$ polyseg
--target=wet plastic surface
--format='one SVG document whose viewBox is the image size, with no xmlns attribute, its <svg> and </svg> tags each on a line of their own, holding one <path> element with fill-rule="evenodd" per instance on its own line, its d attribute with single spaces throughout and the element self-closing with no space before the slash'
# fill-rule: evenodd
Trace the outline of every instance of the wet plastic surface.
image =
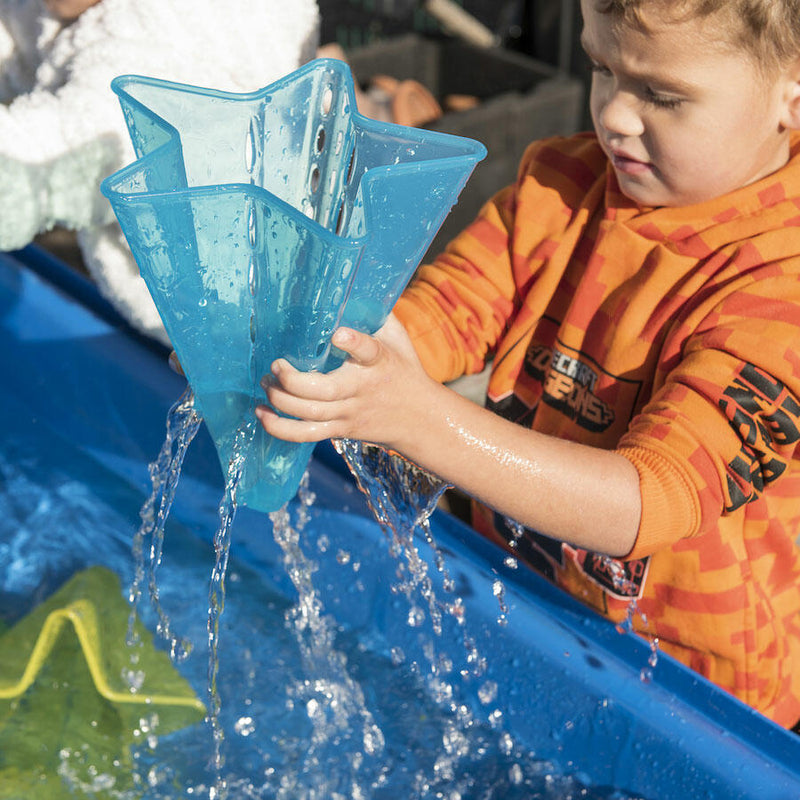
<svg viewBox="0 0 800 800">
<path fill-rule="evenodd" d="M 104 181 L 101 188 L 110 200 L 215 441 L 224 467 L 230 462 L 240 426 L 251 425 L 244 435 L 252 437 L 239 496 L 240 501 L 259 510 L 276 510 L 294 495 L 313 447 L 274 440 L 259 427 L 252 429 L 252 409 L 266 398 L 258 383 L 276 357 L 287 357 L 297 368 L 328 371 L 342 362 L 330 348 L 330 336 L 339 323 L 372 333 L 383 323 L 477 163 L 487 152 L 481 143 L 461 137 L 375 122 L 357 114 L 349 68 L 341 61 L 319 59 L 256 93 L 233 94 L 133 76 L 116 77 L 112 85 L 119 97 L 138 159 Z"/>
</svg>

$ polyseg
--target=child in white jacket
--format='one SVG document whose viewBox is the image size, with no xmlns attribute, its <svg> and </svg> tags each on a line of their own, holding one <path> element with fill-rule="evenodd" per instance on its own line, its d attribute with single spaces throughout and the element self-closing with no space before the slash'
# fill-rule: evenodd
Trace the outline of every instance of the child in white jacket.
<svg viewBox="0 0 800 800">
<path fill-rule="evenodd" d="M 57 225 L 78 231 L 78 241 L 85 263 L 103 293 L 136 328 L 165 340 L 161 323 L 109 206 L 97 188 L 102 179 L 134 158 L 123 116 L 109 82 L 117 75 L 131 73 L 237 92 L 260 89 L 313 58 L 318 43 L 319 15 L 316 0 L 23 0 L 0 0 L 0 251 L 25 247 L 35 235 Z"/>
</svg>

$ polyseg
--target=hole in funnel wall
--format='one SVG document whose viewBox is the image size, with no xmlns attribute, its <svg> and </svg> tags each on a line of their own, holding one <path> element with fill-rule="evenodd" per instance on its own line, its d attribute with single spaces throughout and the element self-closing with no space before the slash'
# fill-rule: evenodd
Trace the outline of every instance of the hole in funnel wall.
<svg viewBox="0 0 800 800">
<path fill-rule="evenodd" d="M 247 218 L 247 225 L 248 243 L 251 249 L 255 249 L 258 243 L 257 236 L 257 212 L 253 201 L 248 201 Z"/>
<path fill-rule="evenodd" d="M 320 103 L 320 109 L 323 115 L 328 115 L 332 109 L 334 96 L 333 90 L 332 86 L 328 85 L 322 91 Z"/>
<path fill-rule="evenodd" d="M 347 201 L 343 200 L 340 205 L 336 221 L 335 232 L 337 235 L 341 235 L 346 223 L 346 202 Z"/>
<path fill-rule="evenodd" d="M 257 135 L 255 128 L 255 120 L 251 119 L 245 144 L 245 167 L 248 174 L 252 175 L 256 163 Z"/>
</svg>

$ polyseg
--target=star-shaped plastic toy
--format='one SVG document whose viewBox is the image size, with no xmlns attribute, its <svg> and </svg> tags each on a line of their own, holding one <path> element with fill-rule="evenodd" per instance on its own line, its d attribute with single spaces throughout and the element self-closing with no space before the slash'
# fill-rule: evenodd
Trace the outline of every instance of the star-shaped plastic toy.
<svg viewBox="0 0 800 800">
<path fill-rule="evenodd" d="M 272 440 L 254 421 L 253 408 L 265 399 L 258 383 L 276 357 L 285 356 L 299 368 L 328 370 L 341 363 L 330 347 L 330 336 L 339 323 L 372 333 L 383 323 L 477 163 L 487 153 L 481 143 L 461 137 L 374 121 L 357 112 L 351 70 L 342 61 L 319 59 L 256 93 L 234 94 L 133 76 L 117 77 L 111 85 L 119 97 L 138 159 L 103 182 L 101 191 L 109 198 L 190 384 L 226 472 L 241 438 L 247 442 L 246 462 L 237 497 L 240 502 L 265 511 L 277 510 L 294 495 L 314 447 Z"/>
<path fill-rule="evenodd" d="M 118 576 L 103 567 L 91 567 L 73 576 L 61 589 L 0 636 L 0 795 L 4 797 L 46 797 L 51 800 L 76 796 L 68 788 L 113 788 L 120 797 L 133 788 L 131 748 L 144 729 L 159 736 L 203 720 L 206 710 L 186 680 L 177 672 L 166 653 L 155 648 L 150 635 L 137 620 L 138 645 L 133 652 L 126 642 L 130 609 L 121 592 Z M 133 679 L 126 681 L 123 676 L 130 673 Z"/>
</svg>

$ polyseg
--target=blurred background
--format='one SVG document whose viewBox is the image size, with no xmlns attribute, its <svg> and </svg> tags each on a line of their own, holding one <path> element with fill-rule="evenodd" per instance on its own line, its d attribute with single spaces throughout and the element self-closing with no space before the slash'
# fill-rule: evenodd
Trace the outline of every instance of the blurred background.
<svg viewBox="0 0 800 800">
<path fill-rule="evenodd" d="M 552 135 L 564 135 L 591 127 L 586 103 L 589 76 L 579 47 L 580 15 L 578 0 L 317 0 L 321 19 L 319 40 L 324 54 L 342 57 L 350 63 L 366 104 L 361 112 L 387 119 L 476 138 L 487 146 L 489 156 L 475 171 L 456 206 L 433 243 L 429 255 L 439 251 L 453 235 L 466 225 L 493 193 L 514 180 L 519 159 L 529 142 Z M 58 228 L 38 236 L 36 242 L 80 270 L 83 261 L 73 231 Z"/>
<path fill-rule="evenodd" d="M 352 49 L 384 39 L 411 32 L 423 35 L 439 36 L 447 33 L 447 26 L 442 21 L 445 6 L 457 6 L 484 26 L 495 36 L 499 45 L 576 74 L 582 72 L 582 65 L 577 46 L 580 25 L 578 0 L 451 0 L 447 3 L 430 3 L 423 0 L 318 0 L 322 21 L 321 41 L 326 42 L 334 41 L 346 49 Z"/>
</svg>

